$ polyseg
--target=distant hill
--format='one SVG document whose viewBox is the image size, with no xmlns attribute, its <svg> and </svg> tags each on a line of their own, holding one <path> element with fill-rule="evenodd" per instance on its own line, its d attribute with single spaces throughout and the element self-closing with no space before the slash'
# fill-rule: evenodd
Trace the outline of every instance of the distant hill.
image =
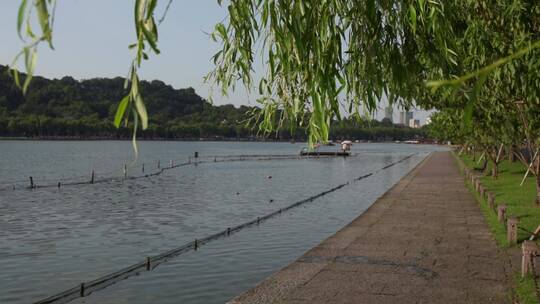
<svg viewBox="0 0 540 304">
<path fill-rule="evenodd" d="M 122 139 L 131 137 L 132 131 L 128 128 L 117 129 L 112 125 L 118 102 L 127 94 L 123 87 L 125 78 L 96 78 L 78 81 L 68 76 L 58 79 L 51 79 L 35 76 L 25 97 L 15 85 L 5 66 L 0 65 L 0 137 L 98 139 Z M 150 81 L 141 81 L 140 87 L 149 115 L 149 127 L 146 131 L 137 133 L 139 137 L 150 139 L 243 139 L 256 137 L 256 130 L 246 127 L 244 122 L 253 108 L 245 106 L 237 108 L 232 105 L 215 106 L 200 97 L 193 88 L 177 89 L 158 80 Z M 423 137 L 425 132 L 421 129 L 394 126 L 391 122 L 378 121 L 360 122 L 348 119 L 333 122 L 330 134 L 332 139 L 352 139 L 380 141 L 397 140 L 404 140 Z M 292 137 L 286 129 L 270 137 L 288 141 Z M 306 140 L 306 129 L 298 128 L 295 134 L 295 140 Z"/>
<path fill-rule="evenodd" d="M 96 78 L 78 81 L 68 76 L 58 79 L 49 79 L 37 76 L 33 78 L 26 96 L 16 87 L 12 78 L 7 72 L 7 67 L 0 65 L 0 136 L 19 137 L 65 137 L 86 138 L 90 137 L 111 138 L 124 138 L 130 135 L 130 129 L 117 130 L 112 124 L 117 105 L 126 92 L 123 87 L 125 78 Z M 149 114 L 149 129 L 140 135 L 144 138 L 212 138 L 219 137 L 232 138 L 253 136 L 255 132 L 245 127 L 241 122 L 246 119 L 246 113 L 252 109 L 246 106 L 237 108 L 232 105 L 214 106 L 196 94 L 194 88 L 176 89 L 158 80 L 148 82 L 143 80 L 140 85 Z"/>
</svg>

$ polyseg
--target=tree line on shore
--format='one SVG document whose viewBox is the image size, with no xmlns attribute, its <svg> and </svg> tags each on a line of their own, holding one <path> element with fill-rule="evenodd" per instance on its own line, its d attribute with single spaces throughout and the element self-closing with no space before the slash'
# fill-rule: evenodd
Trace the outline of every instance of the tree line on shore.
<svg viewBox="0 0 540 304">
<path fill-rule="evenodd" d="M 514 162 L 518 161 L 522 164 L 525 175 L 534 175 L 537 192 L 535 205 L 540 207 L 540 125 L 538 107 L 528 105 L 521 100 L 507 102 L 505 108 L 500 111 L 478 107 L 471 113 L 461 109 L 446 109 L 437 113 L 432 116 L 433 122 L 429 130 L 430 137 L 443 141 L 450 141 L 459 146 L 459 154 L 466 153 L 474 160 L 481 164 L 475 169 L 485 175 L 497 179 L 499 175 L 499 166 L 504 159 Z"/>
<path fill-rule="evenodd" d="M 110 79 L 98 78 L 78 81 L 69 76 L 52 80 L 41 77 L 34 77 L 29 90 L 25 95 L 18 89 L 4 67 L 0 65 L 0 136 L 8 137 L 57 138 L 97 138 L 126 139 L 132 137 L 132 129 L 128 127 L 116 129 L 113 122 L 118 100 L 124 93 L 123 85 L 124 79 L 120 77 Z M 158 80 L 149 82 L 141 80 L 141 90 L 144 92 L 149 114 L 149 125 L 147 129 L 138 133 L 139 137 L 149 139 L 197 139 L 202 138 L 213 139 L 253 139 L 259 136 L 256 128 L 245 123 L 254 107 L 226 105 L 213 105 L 199 96 L 192 88 L 176 89 Z M 332 137 L 337 138 L 349 138 L 363 140 L 403 140 L 424 137 L 424 130 L 396 126 L 388 122 L 369 121 L 357 122 L 351 119 L 333 122 Z M 293 134 L 290 130 L 284 130 L 268 135 L 269 139 L 286 140 L 306 140 L 306 130 L 298 127 Z"/>
</svg>

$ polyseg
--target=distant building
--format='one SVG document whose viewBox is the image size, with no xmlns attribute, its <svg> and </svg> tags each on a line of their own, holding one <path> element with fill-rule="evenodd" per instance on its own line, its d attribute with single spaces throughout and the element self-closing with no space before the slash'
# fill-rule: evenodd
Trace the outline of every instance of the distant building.
<svg viewBox="0 0 540 304">
<path fill-rule="evenodd" d="M 413 116 L 413 112 L 412 111 L 408 111 L 407 110 L 406 115 L 405 121 L 407 122 L 414 118 Z"/>
<path fill-rule="evenodd" d="M 393 107 L 390 105 L 385 108 L 385 114 L 384 118 L 389 119 L 393 124 Z"/>
<path fill-rule="evenodd" d="M 411 111 L 401 111 L 400 114 L 400 121 L 399 119 L 400 124 L 405 125 L 409 125 L 409 122 L 412 118 L 413 120 L 413 112 Z"/>
<path fill-rule="evenodd" d="M 409 122 L 409 127 L 414 128 L 420 128 L 420 120 L 418 119 L 410 119 Z"/>
</svg>

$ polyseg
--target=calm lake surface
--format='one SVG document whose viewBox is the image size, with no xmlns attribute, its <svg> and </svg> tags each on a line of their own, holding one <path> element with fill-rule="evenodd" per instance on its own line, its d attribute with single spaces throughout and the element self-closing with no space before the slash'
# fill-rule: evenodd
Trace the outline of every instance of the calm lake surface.
<svg viewBox="0 0 540 304">
<path fill-rule="evenodd" d="M 0 141 L 0 303 L 31 303 L 143 260 L 147 256 L 151 256 L 264 215 L 378 169 L 414 153 L 409 159 L 316 200 L 286 212 L 261 224 L 209 243 L 198 250 L 175 257 L 152 271 L 125 280 L 72 303 L 223 303 L 277 271 L 357 217 L 432 151 L 446 149 L 442 147 L 418 145 L 361 143 L 353 145 L 353 158 L 289 159 L 206 163 L 175 168 L 153 177 L 88 185 L 27 189 L 29 175 L 38 186 L 61 182 L 89 180 L 91 171 L 95 169 L 96 179 L 123 175 L 123 165 L 127 163 L 129 176 L 142 175 L 142 162 L 146 173 L 155 172 L 159 159 L 162 167 L 169 165 L 169 161 L 184 162 L 197 151 L 203 160 L 226 155 L 269 154 L 296 155 L 305 144 L 273 143 L 186 142 L 139 142 L 139 158 L 134 164 L 131 141 Z"/>
</svg>

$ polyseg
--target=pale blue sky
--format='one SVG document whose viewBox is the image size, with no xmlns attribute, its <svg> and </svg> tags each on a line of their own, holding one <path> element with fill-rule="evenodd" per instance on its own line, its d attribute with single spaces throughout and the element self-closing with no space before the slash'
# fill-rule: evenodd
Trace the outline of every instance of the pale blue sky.
<svg viewBox="0 0 540 304">
<path fill-rule="evenodd" d="M 70 75 L 78 79 L 84 79 L 96 77 L 105 77 L 126 76 L 133 54 L 126 46 L 134 42 L 133 9 L 133 0 L 58 0 L 54 30 L 54 51 L 50 51 L 45 44 L 40 46 L 36 74 L 56 78 Z M 212 68 L 211 57 L 218 49 L 219 45 L 210 40 L 206 33 L 211 32 L 215 24 L 226 16 L 226 8 L 219 7 L 215 0 L 174 0 L 166 19 L 159 28 L 160 36 L 159 46 L 162 53 L 144 62 L 140 72 L 143 79 L 159 79 L 177 88 L 194 87 L 199 94 L 206 98 L 209 94 L 209 86 L 204 84 L 202 78 Z M 23 45 L 16 33 L 16 21 L 17 11 L 20 0 L 1 0 L 0 5 L 0 64 L 9 64 Z M 216 104 L 232 103 L 236 105 L 247 104 L 250 99 L 254 105 L 254 97 L 249 97 L 242 88 L 228 98 L 221 97 L 218 91 L 213 97 Z M 161 0 L 157 10 L 159 18 L 168 0 Z"/>
<path fill-rule="evenodd" d="M 69 75 L 77 79 L 86 79 L 96 77 L 108 77 L 125 76 L 134 54 L 126 47 L 134 42 L 133 7 L 133 0 L 57 0 L 56 18 L 54 28 L 54 51 L 49 50 L 45 44 L 40 46 L 36 74 L 51 78 L 59 78 Z M 161 55 L 152 55 L 149 61 L 144 62 L 140 72 L 142 79 L 150 80 L 159 79 L 176 88 L 193 87 L 203 98 L 209 98 L 210 87 L 203 82 L 203 76 L 212 69 L 211 56 L 218 50 L 219 45 L 210 40 L 206 33 L 210 33 L 216 23 L 222 20 L 226 15 L 226 8 L 219 7 L 216 0 L 174 0 L 166 19 L 159 28 L 160 37 L 159 46 Z M 8 65 L 23 45 L 16 32 L 16 17 L 20 0 L 0 0 L 0 64 Z M 241 86 L 228 97 L 223 97 L 217 92 L 213 94 L 215 104 L 231 103 L 235 105 L 247 104 L 254 105 L 257 95 L 248 95 Z M 160 0 L 157 11 L 159 19 L 168 0 Z M 422 111 L 416 114 L 423 122 L 427 113 Z M 380 110 L 376 118 L 381 119 L 385 112 Z"/>
</svg>

